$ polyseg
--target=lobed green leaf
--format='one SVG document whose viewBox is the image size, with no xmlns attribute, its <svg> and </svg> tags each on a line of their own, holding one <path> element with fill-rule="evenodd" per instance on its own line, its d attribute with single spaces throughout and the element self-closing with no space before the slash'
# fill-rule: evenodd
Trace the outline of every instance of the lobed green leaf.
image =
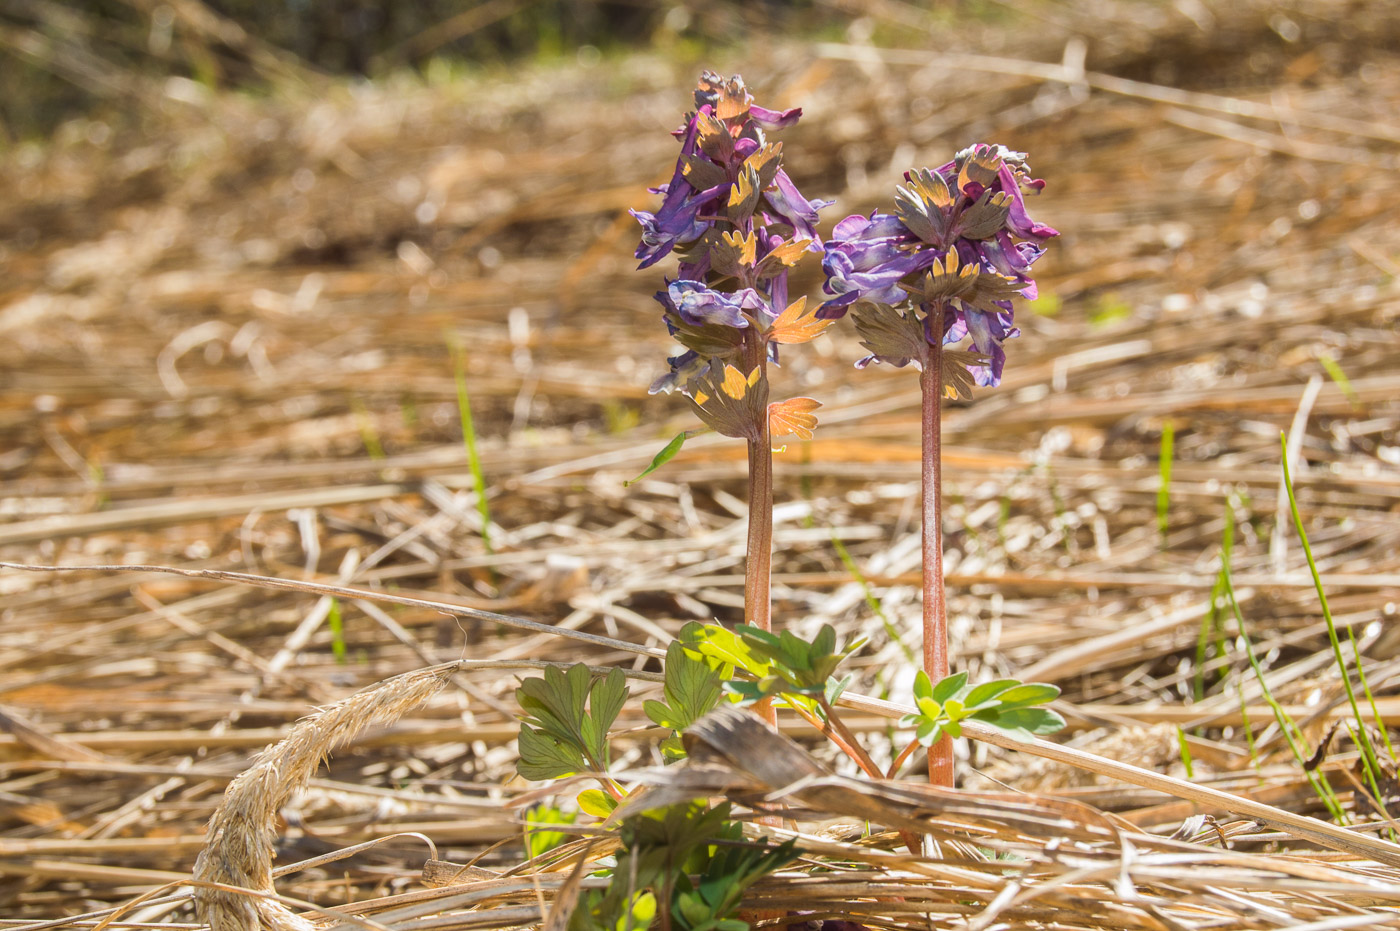
<svg viewBox="0 0 1400 931">
<path fill-rule="evenodd" d="M 518 742 L 519 758 L 516 769 L 523 778 L 531 780 L 545 780 L 559 778 L 589 769 L 588 764 L 579 748 L 535 728 L 522 724 Z"/>
</svg>

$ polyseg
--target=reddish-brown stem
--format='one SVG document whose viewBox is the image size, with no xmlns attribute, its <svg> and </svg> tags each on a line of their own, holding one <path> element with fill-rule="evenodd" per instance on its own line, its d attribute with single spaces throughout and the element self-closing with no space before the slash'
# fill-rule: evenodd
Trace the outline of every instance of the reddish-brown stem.
<svg viewBox="0 0 1400 931">
<path fill-rule="evenodd" d="M 917 738 L 909 743 L 899 754 L 892 763 L 885 777 L 891 779 L 896 778 L 899 769 L 919 745 Z"/>
<path fill-rule="evenodd" d="M 831 717 L 825 723 L 816 716 L 796 705 L 789 705 L 793 710 L 857 763 L 865 773 L 873 778 L 883 778 L 878 768 L 847 730 L 845 734 L 833 727 Z"/>
<path fill-rule="evenodd" d="M 949 653 L 947 615 L 943 573 L 941 521 L 941 433 L 943 305 L 935 301 L 929 311 L 931 318 L 929 330 L 935 336 L 921 372 L 922 416 L 922 524 L 923 648 L 924 669 L 931 681 L 936 683 L 949 674 Z M 952 787 L 954 783 L 952 739 L 945 735 L 928 750 L 929 783 L 933 785 Z"/>
<path fill-rule="evenodd" d="M 749 474 L 747 551 L 745 566 L 745 622 L 766 631 L 771 631 L 771 579 L 773 494 L 771 438 L 765 404 L 759 413 L 758 436 L 748 441 L 748 460 Z M 756 366 L 765 370 L 754 390 L 767 391 L 766 374 L 766 346 L 754 327 L 745 330 L 743 360 L 745 375 Z M 776 724 L 776 713 L 768 700 L 757 705 L 760 715 L 771 724 Z"/>
<path fill-rule="evenodd" d="M 831 704 L 822 696 L 818 701 L 826 715 L 825 725 L 820 728 L 823 734 L 833 741 L 845 752 L 852 757 L 866 774 L 875 779 L 880 779 L 882 775 L 878 767 L 861 745 L 856 737 L 841 719 Z"/>
</svg>

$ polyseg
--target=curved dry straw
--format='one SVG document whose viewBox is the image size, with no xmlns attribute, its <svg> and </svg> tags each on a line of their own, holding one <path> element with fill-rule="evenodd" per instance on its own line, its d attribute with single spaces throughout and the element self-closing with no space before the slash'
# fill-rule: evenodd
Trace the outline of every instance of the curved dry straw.
<svg viewBox="0 0 1400 931">
<path fill-rule="evenodd" d="M 379 682 L 298 721 L 285 738 L 260 753 L 255 764 L 234 779 L 209 822 L 207 843 L 196 859 L 194 875 L 198 880 L 267 893 L 274 892 L 271 868 L 277 813 L 294 792 L 306 786 L 331 750 L 371 725 L 389 724 L 425 702 L 460 671 L 461 663 L 454 662 L 421 669 Z M 195 896 L 200 916 L 214 931 L 309 931 L 314 925 L 273 899 L 246 896 L 216 888 L 198 887 Z"/>
</svg>

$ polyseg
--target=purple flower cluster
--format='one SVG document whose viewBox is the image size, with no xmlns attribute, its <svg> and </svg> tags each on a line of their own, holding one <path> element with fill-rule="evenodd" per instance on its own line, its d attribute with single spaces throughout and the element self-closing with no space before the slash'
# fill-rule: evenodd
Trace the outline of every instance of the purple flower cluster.
<svg viewBox="0 0 1400 931">
<path fill-rule="evenodd" d="M 926 330 L 933 329 L 928 316 L 942 307 L 943 333 L 926 335 L 952 345 L 971 335 L 973 348 L 988 359 L 988 364 L 971 369 L 978 385 L 999 385 L 1005 360 L 1002 342 L 1020 333 L 1013 325 L 1012 296 L 1033 299 L 1038 295 L 1029 270 L 1056 231 L 1029 218 L 1023 192 L 1040 190 L 1045 182 L 1029 178 L 1024 155 L 999 146 L 977 145 L 958 153 L 954 160 L 936 170 L 924 169 L 904 175 L 908 186 L 897 188 L 895 213 L 850 216 L 838 224 L 824 247 L 825 292 L 832 296 L 817 313 L 821 318 L 840 318 L 857 301 L 892 306 L 913 301 L 924 311 Z M 905 364 L 908 358 L 886 357 L 877 350 L 868 360 Z"/>
<path fill-rule="evenodd" d="M 734 199 L 731 194 L 755 154 L 764 156 L 756 167 L 761 177 L 767 168 L 760 210 L 764 225 L 782 224 L 798 236 L 816 241 L 817 211 L 830 202 L 808 201 L 780 166 L 781 145 L 769 146 L 764 133 L 794 126 L 802 114 L 800 107 L 778 112 L 754 105 L 741 77 L 736 75 L 727 81 L 708 71 L 703 74 L 695 95 L 697 109 L 674 135 L 682 140 L 682 149 L 671 181 L 650 191 L 666 196 L 658 212 L 630 211 L 643 227 L 642 239 L 635 253 L 642 269 L 651 266 L 675 249 L 698 241 L 724 219 Z"/>
<path fill-rule="evenodd" d="M 652 392 L 673 390 L 707 371 L 713 358 L 728 361 L 737 354 L 742 340 L 736 332 L 756 325 L 764 330 L 786 309 L 788 296 L 787 270 L 806 251 L 820 252 L 821 242 L 815 228 L 819 209 L 829 203 L 805 199 L 782 166 L 782 144 L 768 141 L 765 133 L 794 125 L 802 110 L 773 111 L 755 105 L 740 76 L 725 79 L 705 71 L 695 93 L 696 110 L 674 134 L 682 143 L 672 180 L 651 191 L 665 196 L 657 212 L 631 211 L 644 230 L 635 254 L 645 269 L 674 251 L 680 258 L 679 275 L 656 294 L 669 330 L 688 350 L 671 359 L 671 371 L 652 386 Z M 766 349 L 769 358 L 777 358 L 771 342 Z"/>
</svg>

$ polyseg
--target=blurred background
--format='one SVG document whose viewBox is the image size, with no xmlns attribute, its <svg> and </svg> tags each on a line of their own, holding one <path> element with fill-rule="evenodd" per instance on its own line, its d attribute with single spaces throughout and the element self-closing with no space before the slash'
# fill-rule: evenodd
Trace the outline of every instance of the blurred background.
<svg viewBox="0 0 1400 931">
<path fill-rule="evenodd" d="M 1186 704 L 1219 745 L 1198 745 L 1198 766 L 1239 764 L 1232 671 L 1244 664 L 1209 607 L 1223 534 L 1232 527 L 1237 585 L 1285 701 L 1335 693 L 1310 663 L 1324 641 L 1317 602 L 1279 497 L 1279 431 L 1290 431 L 1301 498 L 1337 614 L 1379 662 L 1396 654 L 1384 632 L 1400 597 L 1400 224 L 1400 6 L 1386 0 L 1026 0 L 683 2 L 288 0 L 0 0 L 0 558 L 30 564 L 166 563 L 429 592 L 496 611 L 658 643 L 690 619 L 742 620 L 744 453 L 740 443 L 702 437 L 642 484 L 623 488 L 675 432 L 697 425 L 679 398 L 646 394 L 672 349 L 652 296 L 673 264 L 635 272 L 636 209 L 654 208 L 699 71 L 742 72 L 760 105 L 804 108 L 802 122 L 781 134 L 787 168 L 807 197 L 833 199 L 821 226 L 889 203 L 900 175 L 983 140 L 1022 150 L 1046 186 L 1031 212 L 1063 233 L 1037 267 L 1042 299 L 1019 309 L 1003 385 L 947 408 L 945 535 L 957 666 L 1062 685 L 1079 741 L 1112 721 L 1136 762 L 1178 765 L 1177 731 L 1160 706 Z M 429 661 L 469 656 L 578 658 L 548 643 L 409 610 L 391 612 L 181 578 L 0 574 L 0 701 L 49 733 L 153 767 L 193 755 L 230 773 L 308 706 Z M 905 695 L 917 646 L 918 389 L 912 372 L 850 367 L 864 353 L 846 328 L 785 355 L 774 393 L 822 400 L 817 437 L 777 455 L 776 620 L 804 631 L 826 621 L 870 637 L 856 690 Z M 114 855 L 71 849 L 85 864 L 119 856 L 124 870 L 186 869 L 217 793 L 200 780 L 67 773 L 7 784 L 6 837 L 186 837 Z M 510 779 L 510 676 L 485 669 L 393 740 L 346 750 L 331 766 L 346 782 L 482 791 Z M 0 912 L 50 915 L 75 895 L 71 869 L 1 861 Z M 504 835 L 497 814 L 438 825 L 438 843 L 470 845 Z M 339 796 L 323 804 L 338 844 L 366 835 L 366 810 Z M 80 894 L 99 900 L 141 877 L 87 874 Z M 18 779 L 27 743 L 0 733 L 0 772 Z M 314 876 L 289 892 L 330 902 L 347 892 Z M 815 295 L 821 269 L 807 261 L 793 285 Z M 463 437 L 479 452 L 483 507 Z M 1005 781 L 1039 778 L 1033 766 L 996 772 Z M 134 822 L 113 799 L 150 802 Z"/>
</svg>

